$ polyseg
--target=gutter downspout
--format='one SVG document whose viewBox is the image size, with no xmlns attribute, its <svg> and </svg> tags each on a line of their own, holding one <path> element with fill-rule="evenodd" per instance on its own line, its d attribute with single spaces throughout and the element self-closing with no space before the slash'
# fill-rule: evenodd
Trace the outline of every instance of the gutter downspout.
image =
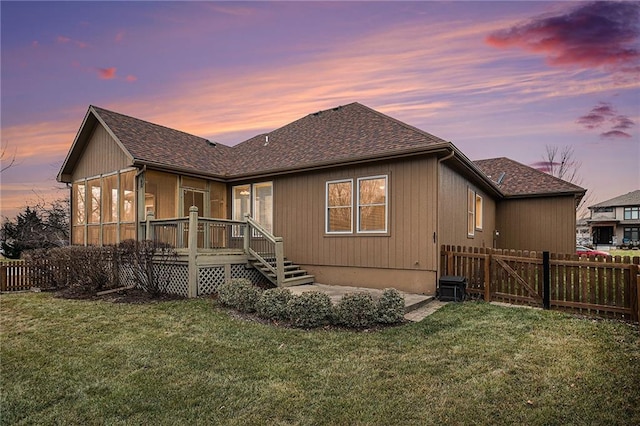
<svg viewBox="0 0 640 426">
<path fill-rule="evenodd" d="M 139 181 L 140 176 L 146 172 L 146 165 L 144 165 L 139 169 L 137 170 L 134 178 L 135 192 L 136 205 L 135 212 L 136 236 L 136 241 L 140 241 L 145 239 L 147 235 L 141 237 L 140 223 L 139 221 L 140 215 L 140 211 L 143 207 L 140 206 L 141 201 L 141 197 L 140 193 L 142 192 L 142 203 L 144 206 L 144 194 L 145 186 L 143 180 L 141 184 Z M 146 235 L 146 228 L 145 233 Z"/>
<path fill-rule="evenodd" d="M 436 218 L 436 231 L 434 232 L 433 239 L 434 243 L 436 246 L 436 288 L 437 288 L 439 277 L 441 276 L 440 253 L 439 243 L 440 231 L 440 216 L 441 212 L 440 201 L 441 184 L 440 179 L 440 169 L 443 162 L 452 158 L 455 156 L 455 150 L 451 147 L 451 152 L 442 158 L 438 159 L 436 172 L 437 174 L 437 182 L 436 203 L 437 207 Z"/>
</svg>

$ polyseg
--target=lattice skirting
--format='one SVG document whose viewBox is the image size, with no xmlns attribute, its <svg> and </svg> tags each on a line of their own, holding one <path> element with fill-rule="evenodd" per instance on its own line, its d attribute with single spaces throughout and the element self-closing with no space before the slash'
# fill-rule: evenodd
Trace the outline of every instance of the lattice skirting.
<svg viewBox="0 0 640 426">
<path fill-rule="evenodd" d="M 162 265 L 154 264 L 155 274 L 161 274 L 161 276 L 166 277 L 166 282 L 164 290 L 166 293 L 175 294 L 188 297 L 189 269 L 187 264 L 166 264 Z"/>
<path fill-rule="evenodd" d="M 216 266 L 214 267 L 200 267 L 198 273 L 198 295 L 202 295 L 211 294 L 215 292 L 218 286 L 224 282 L 225 278 L 225 266 Z"/>
</svg>

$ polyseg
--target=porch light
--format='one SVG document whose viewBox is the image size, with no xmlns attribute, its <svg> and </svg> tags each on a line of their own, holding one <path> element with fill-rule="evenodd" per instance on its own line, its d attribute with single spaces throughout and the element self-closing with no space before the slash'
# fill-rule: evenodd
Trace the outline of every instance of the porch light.
<svg viewBox="0 0 640 426">
<path fill-rule="evenodd" d="M 246 190 L 242 190 L 241 192 L 240 190 L 240 195 L 247 196 L 251 193 L 250 192 Z"/>
</svg>

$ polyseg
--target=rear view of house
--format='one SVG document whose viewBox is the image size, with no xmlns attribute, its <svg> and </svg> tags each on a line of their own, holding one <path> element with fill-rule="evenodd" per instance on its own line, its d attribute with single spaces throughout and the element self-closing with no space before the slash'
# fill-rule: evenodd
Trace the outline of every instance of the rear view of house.
<svg viewBox="0 0 640 426">
<path fill-rule="evenodd" d="M 573 252 L 575 248 L 575 207 L 585 190 L 505 158 L 472 162 L 451 143 L 358 103 L 354 103 L 307 115 L 274 131 L 256 136 L 231 147 L 94 106 L 90 106 L 57 179 L 71 185 L 72 205 L 72 244 L 115 244 L 128 238 L 141 239 L 151 237 L 182 248 L 188 246 L 188 215 L 196 213 L 198 234 L 191 243 L 198 246 L 198 264 L 223 264 L 233 255 L 235 264 L 261 271 L 275 283 L 295 283 L 296 267 L 325 284 L 354 285 L 379 288 L 392 287 L 411 292 L 433 294 L 439 272 L 439 247 L 444 244 Z M 247 247 L 259 232 L 262 240 L 274 242 L 292 263 L 260 267 L 255 262 L 255 251 L 248 251 Z M 230 277 L 228 267 L 221 279 Z"/>
<path fill-rule="evenodd" d="M 596 245 L 631 247 L 640 247 L 640 189 L 588 207 L 590 212 L 590 217 L 586 220 L 589 226 L 591 238 L 590 243 Z"/>
</svg>

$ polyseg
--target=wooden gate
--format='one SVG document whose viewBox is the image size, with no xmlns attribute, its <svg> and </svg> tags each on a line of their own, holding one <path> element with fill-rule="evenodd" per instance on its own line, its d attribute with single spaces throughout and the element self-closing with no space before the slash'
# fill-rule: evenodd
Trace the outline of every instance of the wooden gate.
<svg viewBox="0 0 640 426">
<path fill-rule="evenodd" d="M 491 291 L 492 299 L 509 303 L 522 302 L 536 306 L 542 306 L 543 299 L 542 280 L 542 259 L 535 257 L 511 256 L 494 254 L 491 258 Z"/>
</svg>

